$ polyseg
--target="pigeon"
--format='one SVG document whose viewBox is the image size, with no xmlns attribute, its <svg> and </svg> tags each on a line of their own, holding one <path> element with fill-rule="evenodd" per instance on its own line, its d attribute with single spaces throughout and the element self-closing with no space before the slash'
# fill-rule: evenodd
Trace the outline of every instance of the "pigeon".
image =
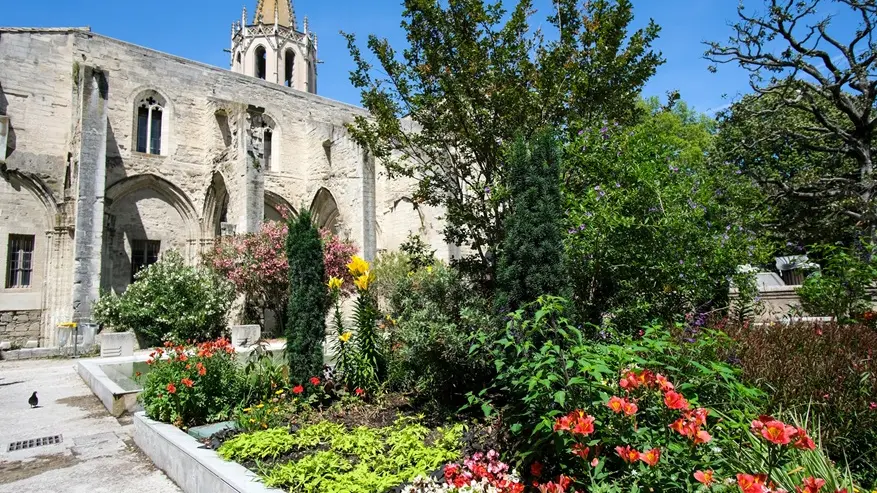
<svg viewBox="0 0 877 493">
<path fill-rule="evenodd" d="M 35 390 L 28 400 L 28 402 L 31 406 L 33 408 L 37 407 L 39 401 L 37 396 L 37 392 Z"/>
</svg>

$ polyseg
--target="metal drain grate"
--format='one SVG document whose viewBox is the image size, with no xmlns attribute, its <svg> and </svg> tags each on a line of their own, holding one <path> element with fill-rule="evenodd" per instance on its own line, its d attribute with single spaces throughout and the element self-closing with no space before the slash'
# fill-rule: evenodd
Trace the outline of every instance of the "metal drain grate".
<svg viewBox="0 0 877 493">
<path fill-rule="evenodd" d="M 54 436 L 46 437 L 15 442 L 10 443 L 8 447 L 8 452 L 23 450 L 47 445 L 60 444 L 62 441 L 62 435 L 56 435 Z"/>
</svg>

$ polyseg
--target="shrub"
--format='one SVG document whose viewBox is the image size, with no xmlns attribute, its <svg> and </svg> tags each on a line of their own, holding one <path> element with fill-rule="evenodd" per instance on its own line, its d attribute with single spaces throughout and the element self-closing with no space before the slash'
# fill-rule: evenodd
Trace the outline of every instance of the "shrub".
<svg viewBox="0 0 877 493">
<path fill-rule="evenodd" d="M 808 413 L 820 424 L 823 445 L 830 456 L 836 460 L 846 459 L 854 472 L 867 481 L 877 482 L 877 372 L 877 333 L 870 327 L 858 324 L 839 325 L 835 323 L 821 324 L 800 323 L 788 324 L 775 323 L 765 326 L 731 325 L 726 330 L 737 342 L 733 356 L 738 359 L 745 378 L 769 389 L 773 409 L 792 410 L 801 414 Z"/>
<path fill-rule="evenodd" d="M 802 307 L 806 313 L 816 316 L 830 316 L 840 323 L 851 322 L 871 308 L 871 296 L 868 290 L 877 278 L 877 266 L 861 258 L 858 253 L 838 246 L 822 245 L 811 249 L 815 253 L 824 258 L 822 269 L 809 275 L 796 291 L 800 298 Z M 866 256 L 872 258 L 875 252 L 869 247 Z"/>
<path fill-rule="evenodd" d="M 228 340 L 221 338 L 192 346 L 168 342 L 153 351 L 147 363 L 152 367 L 145 380 L 140 398 L 147 416 L 153 419 L 185 427 L 220 421 L 230 418 L 233 410 L 240 400 L 242 388 L 238 368 L 235 363 L 235 352 Z"/>
<path fill-rule="evenodd" d="M 233 298 L 233 286 L 205 267 L 186 265 L 181 255 L 174 251 L 167 251 L 159 261 L 135 274 L 135 280 L 121 296 L 104 294 L 94 306 L 94 315 L 97 322 L 110 325 L 119 330 L 131 330 L 137 335 L 142 347 L 159 344 L 166 340 L 188 340 L 203 341 L 216 338 L 226 330 L 226 317 Z"/>
<path fill-rule="evenodd" d="M 511 147 L 506 158 L 508 162 L 507 188 L 509 196 L 510 210 L 505 219 L 505 237 L 498 256 L 496 305 L 501 313 L 511 312 L 545 294 L 563 295 L 565 290 L 566 272 L 564 264 L 564 250 L 561 226 L 563 211 L 557 143 L 550 133 L 544 132 L 531 142 L 518 139 Z"/>
<path fill-rule="evenodd" d="M 499 370 L 493 386 L 493 401 L 485 401 L 472 394 L 472 404 L 481 403 L 488 415 L 497 412 L 511 433 L 511 441 L 518 465 L 540 460 L 550 473 L 577 476 L 579 484 L 602 484 L 606 476 L 624 491 L 639 488 L 663 491 L 697 487 L 690 473 L 718 461 L 716 449 L 734 446 L 734 442 L 712 438 L 729 436 L 725 430 L 746 427 L 750 417 L 733 413 L 735 409 L 759 402 L 761 393 L 740 383 L 734 368 L 712 357 L 726 341 L 721 334 L 703 330 L 693 343 L 681 343 L 667 331 L 657 326 L 646 328 L 641 339 L 611 333 L 595 334 L 600 341 L 591 341 L 564 317 L 568 303 L 560 298 L 544 297 L 534 306 L 515 311 L 504 333 L 493 340 L 483 338 L 484 347 L 475 349 L 488 352 Z M 723 420 L 707 419 L 725 410 Z M 582 477 L 582 470 L 593 472 L 593 477 Z M 586 465 L 597 459 L 593 471 Z"/>
<path fill-rule="evenodd" d="M 325 267 L 321 241 L 319 232 L 312 222 L 312 216 L 308 211 L 304 211 L 290 221 L 286 247 L 289 266 L 289 296 L 286 351 L 289 369 L 289 377 L 291 381 L 303 381 L 314 375 L 321 375 L 323 367 L 323 343 L 325 336 L 325 317 L 328 307 L 327 289 L 324 283 Z"/>
</svg>

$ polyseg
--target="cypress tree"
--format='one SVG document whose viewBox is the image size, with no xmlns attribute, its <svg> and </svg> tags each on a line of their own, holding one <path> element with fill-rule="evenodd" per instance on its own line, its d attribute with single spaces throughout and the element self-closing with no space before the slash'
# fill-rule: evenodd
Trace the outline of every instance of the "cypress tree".
<svg viewBox="0 0 877 493">
<path fill-rule="evenodd" d="M 323 363 L 323 343 L 325 336 L 325 317 L 329 301 L 327 288 L 324 284 L 325 267 L 321 241 L 319 232 L 313 223 L 311 212 L 305 211 L 289 219 L 286 247 L 289 266 L 289 284 L 290 292 L 287 313 L 286 336 L 286 351 L 289 368 L 289 378 L 292 383 L 303 383 L 310 377 L 322 375 Z"/>
<path fill-rule="evenodd" d="M 529 142 L 519 137 L 511 146 L 505 156 L 508 168 L 506 184 L 510 198 L 510 210 L 505 220 L 505 236 L 498 254 L 496 308 L 501 314 L 513 311 L 545 294 L 561 295 L 566 292 L 567 280 L 563 260 L 564 252 L 562 230 L 563 207 L 560 185 L 559 155 L 557 141 L 550 131 L 542 131 Z"/>
</svg>

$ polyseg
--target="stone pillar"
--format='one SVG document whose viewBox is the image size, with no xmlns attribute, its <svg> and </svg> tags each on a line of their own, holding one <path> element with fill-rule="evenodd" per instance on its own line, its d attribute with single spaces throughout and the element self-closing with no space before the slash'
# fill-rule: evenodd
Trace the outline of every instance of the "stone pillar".
<svg viewBox="0 0 877 493">
<path fill-rule="evenodd" d="M 46 287 L 43 301 L 44 305 L 43 314 L 41 340 L 41 346 L 46 347 L 57 346 L 57 326 L 61 323 L 71 321 L 72 308 L 70 287 L 72 283 L 70 261 L 72 237 L 72 229 L 60 224 L 47 233 L 47 243 L 48 253 L 46 265 Z"/>
<path fill-rule="evenodd" d="M 105 73 L 93 67 L 82 65 L 80 85 L 81 100 L 80 109 L 80 141 L 76 198 L 72 295 L 73 321 L 87 321 L 91 319 L 92 305 L 99 295 L 102 253 L 102 238 L 104 219 L 104 203 L 106 162 L 108 83 Z"/>
<path fill-rule="evenodd" d="M 245 142 L 244 185 L 244 216 L 238 228 L 238 233 L 250 233 L 259 231 L 264 218 L 264 197 L 265 193 L 264 174 L 268 166 L 265 158 L 264 139 L 265 125 L 262 118 L 261 108 L 250 108 L 247 112 L 247 121 Z"/>
<path fill-rule="evenodd" d="M 375 161 L 373 156 L 364 150 L 362 162 L 362 203 L 363 207 L 362 222 L 363 255 L 366 260 L 370 261 L 374 260 L 376 253 L 376 190 Z"/>
</svg>

